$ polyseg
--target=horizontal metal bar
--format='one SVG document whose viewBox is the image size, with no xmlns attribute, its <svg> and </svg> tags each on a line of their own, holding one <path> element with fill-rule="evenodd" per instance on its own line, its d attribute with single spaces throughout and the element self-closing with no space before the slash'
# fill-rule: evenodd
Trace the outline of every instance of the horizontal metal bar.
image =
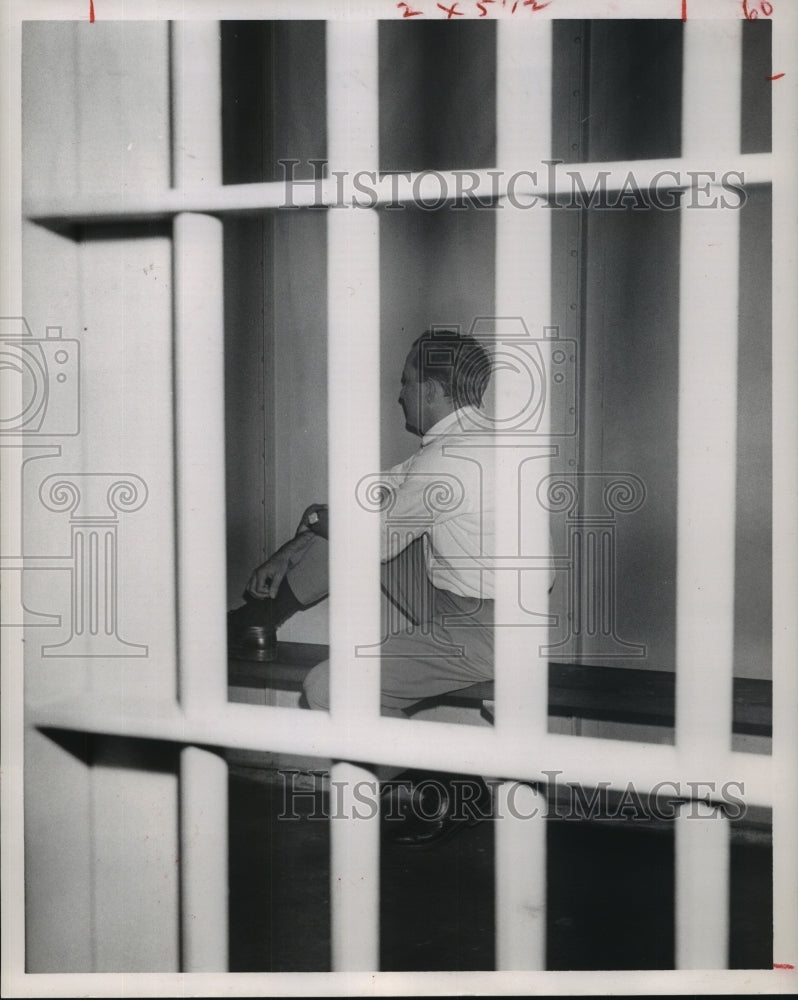
<svg viewBox="0 0 798 1000">
<path fill-rule="evenodd" d="M 342 207 L 395 207 L 420 202 L 428 207 L 468 198 L 480 201 L 485 206 L 507 197 L 523 208 L 533 207 L 532 198 L 540 208 L 553 199 L 565 206 L 587 203 L 592 190 L 623 193 L 633 200 L 635 190 L 682 190 L 698 184 L 701 199 L 707 198 L 705 187 L 728 192 L 727 203 L 737 206 L 738 197 L 731 188 L 774 181 L 773 155 L 765 153 L 735 155 L 594 163 L 533 162 L 515 169 L 425 171 L 416 173 L 379 175 L 377 171 L 337 172 L 337 176 L 295 183 L 276 182 L 153 191 L 98 193 L 66 200 L 61 197 L 27 199 L 23 204 L 24 215 L 33 222 L 71 224 L 168 219 L 182 211 L 209 214 L 254 213 L 276 209 Z"/>
<path fill-rule="evenodd" d="M 0 571 L 14 571 L 68 569 L 74 564 L 73 554 L 67 555 L 43 556 L 0 556 Z"/>
<path fill-rule="evenodd" d="M 388 718 L 364 719 L 358 727 L 335 725 L 329 714 L 274 707 L 230 703 L 202 714 L 185 714 L 177 704 L 126 701 L 122 705 L 113 698 L 82 697 L 51 703 L 32 712 L 32 723 L 42 729 L 57 729 L 172 741 L 177 743 L 289 753 L 337 759 L 430 768 L 458 773 L 475 773 L 539 782 L 555 771 L 557 783 L 576 782 L 585 786 L 625 790 L 631 782 L 640 795 L 658 791 L 666 797 L 694 797 L 689 782 L 704 783 L 695 796 L 707 797 L 707 782 L 714 783 L 714 795 L 733 782 L 732 793 L 749 805 L 772 805 L 774 794 L 774 779 L 771 757 L 731 751 L 702 755 L 680 753 L 675 746 L 547 733 L 539 736 L 539 752 L 533 761 L 525 745 L 514 739 L 503 739 L 494 728 Z"/>
<path fill-rule="evenodd" d="M 207 974 L 189 979 L 182 973 L 135 973 L 135 994 L 141 997 L 186 996 L 186 984 L 191 983 L 196 995 L 229 996 L 234 988 L 237 997 L 291 996 L 307 997 L 310 982 L 317 996 L 396 996 L 399 989 L 410 980 L 396 977 L 412 975 L 413 995 L 453 995 L 453 983 L 467 983 L 468 996 L 503 996 L 536 995 L 567 996 L 626 995 L 699 994 L 740 996 L 742 975 L 747 994 L 794 994 L 796 973 L 782 970 L 751 969 L 741 970 L 704 969 L 700 970 L 669 970 L 469 971 L 465 981 L 462 973 L 447 971 L 401 973 L 349 971 L 329 974 L 285 972 L 257 973 L 236 973 L 234 981 L 229 974 Z M 27 973 L 9 971 L 6 976 L 7 994 L 11 996 L 63 996 L 65 981 L 74 995 L 91 996 L 101 989 L 104 997 L 128 1000 L 131 994 L 131 973 L 70 973 L 67 981 L 63 974 Z"/>
</svg>

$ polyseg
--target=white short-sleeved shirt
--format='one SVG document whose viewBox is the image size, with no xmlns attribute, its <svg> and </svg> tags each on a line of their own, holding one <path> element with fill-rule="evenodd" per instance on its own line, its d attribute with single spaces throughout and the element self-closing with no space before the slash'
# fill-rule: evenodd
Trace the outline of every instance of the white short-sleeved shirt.
<svg viewBox="0 0 798 1000">
<path fill-rule="evenodd" d="M 389 497 L 382 512 L 381 555 L 383 562 L 394 557 L 416 538 L 423 537 L 428 577 L 435 587 L 460 595 L 492 599 L 494 595 L 495 528 L 496 516 L 495 473 L 495 437 L 485 431 L 485 422 L 473 407 L 464 407 L 453 412 L 434 425 L 423 437 L 419 451 L 383 475 L 380 481 L 386 485 Z M 529 516 L 546 516 L 542 510 L 536 509 Z M 555 578 L 551 570 L 550 583 Z"/>
</svg>

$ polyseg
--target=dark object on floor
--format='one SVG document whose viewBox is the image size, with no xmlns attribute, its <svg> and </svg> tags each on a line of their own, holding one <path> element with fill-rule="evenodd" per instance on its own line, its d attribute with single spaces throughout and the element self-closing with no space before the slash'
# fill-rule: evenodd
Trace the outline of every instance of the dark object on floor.
<svg viewBox="0 0 798 1000">
<path fill-rule="evenodd" d="M 381 819 L 383 840 L 401 845 L 421 847 L 442 841 L 492 815 L 492 799 L 488 788 L 482 778 L 421 771 L 406 771 L 381 786 Z"/>
</svg>

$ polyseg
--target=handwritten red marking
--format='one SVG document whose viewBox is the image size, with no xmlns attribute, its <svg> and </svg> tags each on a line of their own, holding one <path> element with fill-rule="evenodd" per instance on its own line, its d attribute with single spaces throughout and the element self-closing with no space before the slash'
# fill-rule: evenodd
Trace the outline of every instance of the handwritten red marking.
<svg viewBox="0 0 798 1000">
<path fill-rule="evenodd" d="M 473 8 L 480 19 L 489 16 L 488 5 L 501 3 L 502 8 L 506 8 L 508 14 L 513 15 L 521 8 L 528 8 L 533 12 L 540 12 L 552 4 L 554 0 L 452 0 L 449 4 L 442 2 L 437 2 L 436 7 L 447 20 L 457 17 L 468 16 L 468 11 L 460 7 Z M 396 9 L 402 11 L 402 18 L 411 18 L 417 16 L 425 16 L 425 12 L 412 6 L 409 0 L 399 0 L 395 4 Z"/>
<path fill-rule="evenodd" d="M 681 7 L 681 17 L 682 21 L 687 21 L 687 0 L 682 0 Z"/>
<path fill-rule="evenodd" d="M 759 7 L 749 8 L 748 0 L 742 0 L 741 5 L 744 17 L 750 21 L 757 20 L 761 12 L 764 16 L 769 17 L 772 15 L 774 10 L 773 5 L 769 0 L 761 0 Z"/>
<path fill-rule="evenodd" d="M 89 19 L 90 23 L 95 23 L 95 13 L 93 0 L 90 0 Z"/>
<path fill-rule="evenodd" d="M 774 969 L 779 969 L 794 970 L 795 966 L 791 964 L 787 963 L 774 963 L 773 966 Z"/>
<path fill-rule="evenodd" d="M 766 78 L 767 81 L 774 81 L 779 79 L 785 76 L 785 72 L 783 72 Z"/>
</svg>

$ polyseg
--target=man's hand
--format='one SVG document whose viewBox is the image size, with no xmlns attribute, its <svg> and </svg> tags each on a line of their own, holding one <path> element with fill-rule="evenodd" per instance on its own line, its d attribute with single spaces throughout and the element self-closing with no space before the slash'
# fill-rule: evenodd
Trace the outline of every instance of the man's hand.
<svg viewBox="0 0 798 1000">
<path fill-rule="evenodd" d="M 282 550 L 277 551 L 269 559 L 254 570 L 247 584 L 247 591 L 255 597 L 260 598 L 275 598 L 281 583 L 290 566 L 288 555 Z"/>
<path fill-rule="evenodd" d="M 275 598 L 282 582 L 287 572 L 299 559 L 314 536 L 308 532 L 302 532 L 286 543 L 267 560 L 255 569 L 250 578 L 246 590 L 256 598 Z"/>
<path fill-rule="evenodd" d="M 310 531 L 328 540 L 328 506 L 325 504 L 312 504 L 304 512 L 297 528 L 296 535 Z"/>
</svg>

